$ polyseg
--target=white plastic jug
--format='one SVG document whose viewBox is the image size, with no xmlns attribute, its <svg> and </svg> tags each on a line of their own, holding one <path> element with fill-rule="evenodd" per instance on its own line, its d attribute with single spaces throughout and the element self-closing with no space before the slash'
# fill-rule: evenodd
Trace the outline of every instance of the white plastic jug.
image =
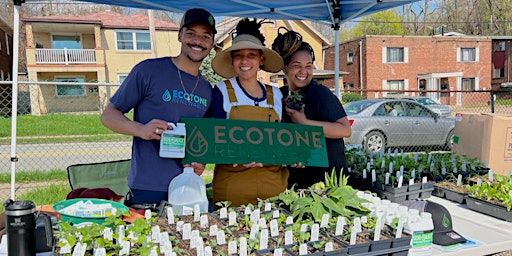
<svg viewBox="0 0 512 256">
<path fill-rule="evenodd" d="M 201 213 L 208 212 L 208 201 L 206 193 L 206 187 L 202 178 L 196 174 L 194 172 L 192 167 L 185 167 L 183 173 L 177 176 L 170 182 L 168 190 L 168 202 L 171 204 L 176 215 L 194 215 L 194 206 L 198 205 Z"/>
<path fill-rule="evenodd" d="M 431 213 L 425 212 L 419 213 L 418 209 L 409 209 L 409 214 L 406 222 L 404 228 L 404 232 L 412 235 L 411 243 L 411 247 L 408 254 L 410 256 L 427 256 L 432 255 L 433 235 L 433 230 L 434 228 Z"/>
</svg>

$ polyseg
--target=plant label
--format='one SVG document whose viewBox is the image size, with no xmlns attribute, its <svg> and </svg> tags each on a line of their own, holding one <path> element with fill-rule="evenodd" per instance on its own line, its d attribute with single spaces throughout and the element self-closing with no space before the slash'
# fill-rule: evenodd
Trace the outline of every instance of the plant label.
<svg viewBox="0 0 512 256">
<path fill-rule="evenodd" d="M 494 174 L 493 170 L 489 170 L 488 173 L 488 178 L 490 182 L 493 182 L 494 180 Z"/>
<path fill-rule="evenodd" d="M 239 240 L 239 244 L 240 250 L 239 254 L 241 254 L 238 256 L 247 256 L 248 252 L 247 244 L 247 240 L 246 237 L 241 237 Z"/>
<path fill-rule="evenodd" d="M 226 244 L 226 240 L 224 231 L 222 230 L 218 230 L 216 235 L 217 243 L 217 244 L 221 245 Z"/>
<path fill-rule="evenodd" d="M 211 227 L 210 225 L 209 232 L 209 236 L 215 236 L 217 235 L 218 227 L 217 225 L 212 225 Z"/>
<path fill-rule="evenodd" d="M 75 245 L 72 255 L 75 256 L 81 256 L 85 255 L 86 249 L 88 244 L 79 242 Z"/>
<path fill-rule="evenodd" d="M 308 232 L 309 230 L 309 225 L 304 223 L 301 225 L 300 232 Z"/>
<path fill-rule="evenodd" d="M 266 228 L 262 230 L 260 236 L 260 249 L 267 249 L 268 247 L 268 236 L 269 236 L 268 232 L 270 232 Z"/>
<path fill-rule="evenodd" d="M 280 213 L 279 210 L 274 210 L 272 216 L 272 218 L 279 218 L 280 217 Z"/>
<path fill-rule="evenodd" d="M 371 166 L 370 162 L 367 162 L 366 169 L 369 170 L 371 169 Z"/>
<path fill-rule="evenodd" d="M 167 207 L 166 210 L 167 218 L 169 226 L 170 225 L 175 224 L 173 208 L 171 207 Z"/>
<path fill-rule="evenodd" d="M 299 255 L 307 255 L 308 251 L 307 248 L 307 244 L 303 243 L 299 245 Z"/>
<path fill-rule="evenodd" d="M 356 242 L 357 234 L 358 230 L 356 226 L 353 226 L 351 231 L 350 238 L 350 245 L 356 244 Z"/>
<path fill-rule="evenodd" d="M 384 169 L 385 167 L 386 162 L 385 159 L 382 158 L 381 167 L 381 169 Z"/>
<path fill-rule="evenodd" d="M 160 252 L 163 253 L 163 254 L 172 252 L 172 243 L 168 240 L 165 242 L 160 242 Z"/>
<path fill-rule="evenodd" d="M 363 172 L 362 175 L 364 181 L 367 177 L 367 170 L 365 169 L 363 169 Z"/>
<path fill-rule="evenodd" d="M 176 228 L 178 232 L 181 232 L 183 229 L 184 221 L 178 221 L 176 224 Z"/>
<path fill-rule="evenodd" d="M 228 217 L 227 214 L 227 209 L 226 207 L 222 207 L 219 212 L 219 217 L 222 219 L 226 219 Z"/>
<path fill-rule="evenodd" d="M 183 223 L 182 239 L 185 240 L 189 240 L 191 237 L 191 223 L 185 223 L 184 225 Z"/>
<path fill-rule="evenodd" d="M 278 224 L 276 219 L 272 219 L 270 222 L 270 233 L 271 237 L 275 237 L 279 235 L 279 229 Z"/>
<path fill-rule="evenodd" d="M 251 206 L 246 206 L 244 211 L 244 215 L 250 215 L 252 212 L 251 208 L 249 207 Z"/>
<path fill-rule="evenodd" d="M 375 169 L 372 169 L 371 173 L 372 177 L 372 182 L 376 182 L 376 173 Z"/>
<path fill-rule="evenodd" d="M 386 173 L 385 176 L 385 185 L 389 185 L 390 173 Z"/>
<path fill-rule="evenodd" d="M 401 216 L 400 215 L 396 230 L 395 238 L 401 238 L 404 224 L 405 220 L 405 218 Z"/>
<path fill-rule="evenodd" d="M 281 248 L 276 248 L 275 247 L 273 256 L 282 256 L 283 254 L 283 249 Z"/>
<path fill-rule="evenodd" d="M 204 243 L 201 237 L 199 237 L 197 238 L 197 242 L 196 251 L 198 256 L 204 256 Z"/>
<path fill-rule="evenodd" d="M 61 246 L 60 250 L 60 254 L 70 254 L 71 252 L 71 247 L 66 239 L 61 239 L 59 243 L 59 244 L 63 244 L 65 245 Z"/>
<path fill-rule="evenodd" d="M 411 178 L 411 180 L 410 178 L 408 184 L 410 185 L 414 185 L 414 179 Z"/>
<path fill-rule="evenodd" d="M 322 218 L 320 226 L 322 227 L 326 227 L 328 224 L 330 218 L 330 214 L 326 213 L 322 215 Z"/>
<path fill-rule="evenodd" d="M 289 230 L 285 232 L 285 245 L 290 245 L 294 243 L 293 234 L 294 233 L 290 230 Z"/>
<path fill-rule="evenodd" d="M 398 179 L 398 187 L 397 185 L 398 188 L 402 187 L 403 181 L 403 176 L 399 176 Z"/>
<path fill-rule="evenodd" d="M 170 242 L 169 239 L 169 233 L 165 231 L 160 233 L 159 242 L 157 243 L 162 244 L 164 244 Z"/>
<path fill-rule="evenodd" d="M 414 168 L 411 172 L 411 177 L 413 180 L 417 177 L 415 177 L 416 175 L 416 171 Z"/>
<path fill-rule="evenodd" d="M 119 253 L 121 255 L 129 255 L 130 251 L 131 243 L 128 241 L 121 241 L 120 244 L 121 245 L 121 249 Z"/>
<path fill-rule="evenodd" d="M 203 228 L 203 229 L 208 227 L 209 226 L 208 215 L 202 215 L 200 218 L 200 227 Z"/>
<path fill-rule="evenodd" d="M 250 217 L 250 221 L 254 223 L 257 223 L 260 218 L 260 211 L 259 209 L 255 209 L 251 214 Z"/>
<path fill-rule="evenodd" d="M 462 186 L 462 174 L 459 174 L 457 178 L 457 185 L 458 187 Z"/>
<path fill-rule="evenodd" d="M 149 222 L 151 218 L 152 215 L 151 210 L 147 209 L 145 211 L 144 217 L 145 216 L 146 221 L 147 221 Z"/>
<path fill-rule="evenodd" d="M 229 241 L 228 246 L 228 254 L 236 254 L 238 252 L 237 243 L 235 240 L 231 240 L 233 241 Z"/>
<path fill-rule="evenodd" d="M 423 176 L 425 177 L 422 177 L 422 183 L 427 183 L 428 179 L 427 181 L 427 176 Z"/>
<path fill-rule="evenodd" d="M 330 241 L 326 243 L 324 249 L 325 252 L 329 252 L 333 251 L 334 247 L 333 248 L 333 243 Z"/>
<path fill-rule="evenodd" d="M 211 247 L 210 246 L 206 246 L 204 249 L 204 256 L 213 256 L 213 252 Z"/>
<path fill-rule="evenodd" d="M 231 226 L 236 225 L 236 217 L 237 219 L 236 213 L 235 211 L 231 211 L 229 214 L 228 221 L 228 225 Z"/>
<path fill-rule="evenodd" d="M 151 241 L 155 243 L 158 243 L 160 238 L 160 227 L 156 225 L 155 225 L 151 227 Z"/>
<path fill-rule="evenodd" d="M 93 251 L 93 255 L 96 256 L 106 256 L 106 249 L 101 247 L 99 248 L 94 248 Z"/>
<path fill-rule="evenodd" d="M 267 203 L 269 202 L 265 203 L 264 207 L 264 211 L 269 212 L 267 211 L 271 211 L 272 207 L 271 203 Z"/>
<path fill-rule="evenodd" d="M 257 239 L 259 231 L 259 226 L 256 221 L 256 223 L 251 227 L 250 232 L 250 237 L 248 238 L 253 239 Z"/>
<path fill-rule="evenodd" d="M 356 232 L 361 232 L 362 230 L 361 221 L 362 223 L 361 218 L 358 217 L 354 219 L 354 226 L 352 226 L 356 228 Z"/>
<path fill-rule="evenodd" d="M 344 217 L 343 216 L 339 216 L 337 219 L 336 227 L 335 231 L 335 235 L 338 236 L 344 235 L 343 234 L 344 226 L 346 223 L 346 221 Z"/>
<path fill-rule="evenodd" d="M 155 245 L 153 248 L 152 246 L 151 252 L 150 250 L 149 256 L 157 256 L 160 254 L 157 254 L 157 249 Z"/>
<path fill-rule="evenodd" d="M 266 219 L 262 217 L 262 218 L 259 219 L 258 224 L 260 227 L 265 228 L 267 227 L 266 223 Z"/>
<path fill-rule="evenodd" d="M 314 224 L 313 225 L 311 230 L 311 234 L 310 241 L 315 242 L 313 241 L 318 241 L 319 239 L 319 225 L 320 224 L 316 223 Z"/>
<path fill-rule="evenodd" d="M 382 227 L 381 223 L 383 222 L 382 218 L 379 216 L 377 219 L 377 221 L 374 232 L 374 241 L 379 241 L 380 239 L 381 227 Z"/>
<path fill-rule="evenodd" d="M 482 185 L 482 180 L 483 179 L 479 178 L 477 180 L 477 185 L 480 186 Z"/>
<path fill-rule="evenodd" d="M 198 248 L 198 240 L 201 239 L 202 239 L 199 234 L 199 231 L 197 230 L 193 230 L 192 232 L 191 230 L 190 243 L 190 247 L 191 249 L 196 248 Z"/>
<path fill-rule="evenodd" d="M 393 164 L 391 161 L 389 164 L 389 170 L 388 168 L 389 173 L 392 173 L 393 171 Z"/>
<path fill-rule="evenodd" d="M 195 222 L 200 221 L 200 206 L 197 204 L 195 204 L 194 207 L 194 220 Z"/>
<path fill-rule="evenodd" d="M 102 231 L 103 235 L 103 238 L 109 240 L 109 241 L 113 241 L 113 230 L 111 228 L 107 227 Z"/>
<path fill-rule="evenodd" d="M 118 235 L 118 241 L 120 241 L 124 240 L 125 234 L 125 226 L 123 225 L 121 225 L 117 227 L 116 231 Z"/>
<path fill-rule="evenodd" d="M 293 217 L 292 216 L 288 216 L 286 219 L 286 225 L 291 225 L 295 222 L 293 222 Z"/>
<path fill-rule="evenodd" d="M 400 174 L 401 175 L 403 176 L 404 170 L 404 166 L 402 165 L 401 164 L 399 168 Z"/>
<path fill-rule="evenodd" d="M 431 163 L 432 157 L 432 156 L 429 152 L 428 155 L 427 163 Z"/>
</svg>

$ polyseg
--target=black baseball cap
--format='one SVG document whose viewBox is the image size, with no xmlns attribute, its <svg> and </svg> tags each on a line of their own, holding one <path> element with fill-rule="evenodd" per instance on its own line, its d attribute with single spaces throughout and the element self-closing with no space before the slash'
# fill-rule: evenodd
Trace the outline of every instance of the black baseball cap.
<svg viewBox="0 0 512 256">
<path fill-rule="evenodd" d="M 426 212 L 431 213 L 434 227 L 433 234 L 433 243 L 439 245 L 445 246 L 460 243 L 466 242 L 467 240 L 453 229 L 452 223 L 452 219 L 449 211 L 442 205 L 431 201 L 425 200 L 411 200 L 400 203 L 403 205 L 405 205 L 411 208 L 417 209 L 421 212 Z"/>
<path fill-rule="evenodd" d="M 217 33 L 215 26 L 215 20 L 211 13 L 204 9 L 200 8 L 193 8 L 186 11 L 181 20 L 180 27 L 180 31 L 185 26 L 195 23 L 200 23 L 205 25 L 210 28 L 213 34 Z"/>
</svg>

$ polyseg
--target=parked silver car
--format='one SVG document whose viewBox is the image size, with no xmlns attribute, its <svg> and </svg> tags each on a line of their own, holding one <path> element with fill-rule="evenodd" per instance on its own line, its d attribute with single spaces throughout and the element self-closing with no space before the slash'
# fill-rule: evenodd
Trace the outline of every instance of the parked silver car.
<svg viewBox="0 0 512 256">
<path fill-rule="evenodd" d="M 363 100 L 352 102 L 344 106 L 344 108 L 352 125 L 352 133 L 351 137 L 345 139 L 346 144 L 361 144 L 365 150 L 377 152 L 388 147 L 417 146 L 443 146 L 451 150 L 453 138 L 453 132 L 455 125 L 455 119 L 442 117 L 424 106 L 411 100 L 403 99 L 375 99 L 373 100 Z"/>
<path fill-rule="evenodd" d="M 439 103 L 428 97 L 413 97 L 409 98 L 404 98 L 406 99 L 413 100 L 425 106 L 435 112 L 443 116 L 447 117 L 451 115 L 452 111 L 450 107 L 451 106 L 445 105 L 439 104 Z"/>
</svg>

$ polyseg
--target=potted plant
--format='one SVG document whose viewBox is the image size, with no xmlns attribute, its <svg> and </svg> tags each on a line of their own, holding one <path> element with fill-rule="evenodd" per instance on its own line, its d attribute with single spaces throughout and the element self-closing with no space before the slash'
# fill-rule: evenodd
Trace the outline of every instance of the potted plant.
<svg viewBox="0 0 512 256">
<path fill-rule="evenodd" d="M 304 103 L 305 96 L 302 92 L 298 91 L 294 92 L 290 92 L 290 93 L 286 98 L 286 106 L 289 108 L 299 111 L 301 111 Z"/>
</svg>

